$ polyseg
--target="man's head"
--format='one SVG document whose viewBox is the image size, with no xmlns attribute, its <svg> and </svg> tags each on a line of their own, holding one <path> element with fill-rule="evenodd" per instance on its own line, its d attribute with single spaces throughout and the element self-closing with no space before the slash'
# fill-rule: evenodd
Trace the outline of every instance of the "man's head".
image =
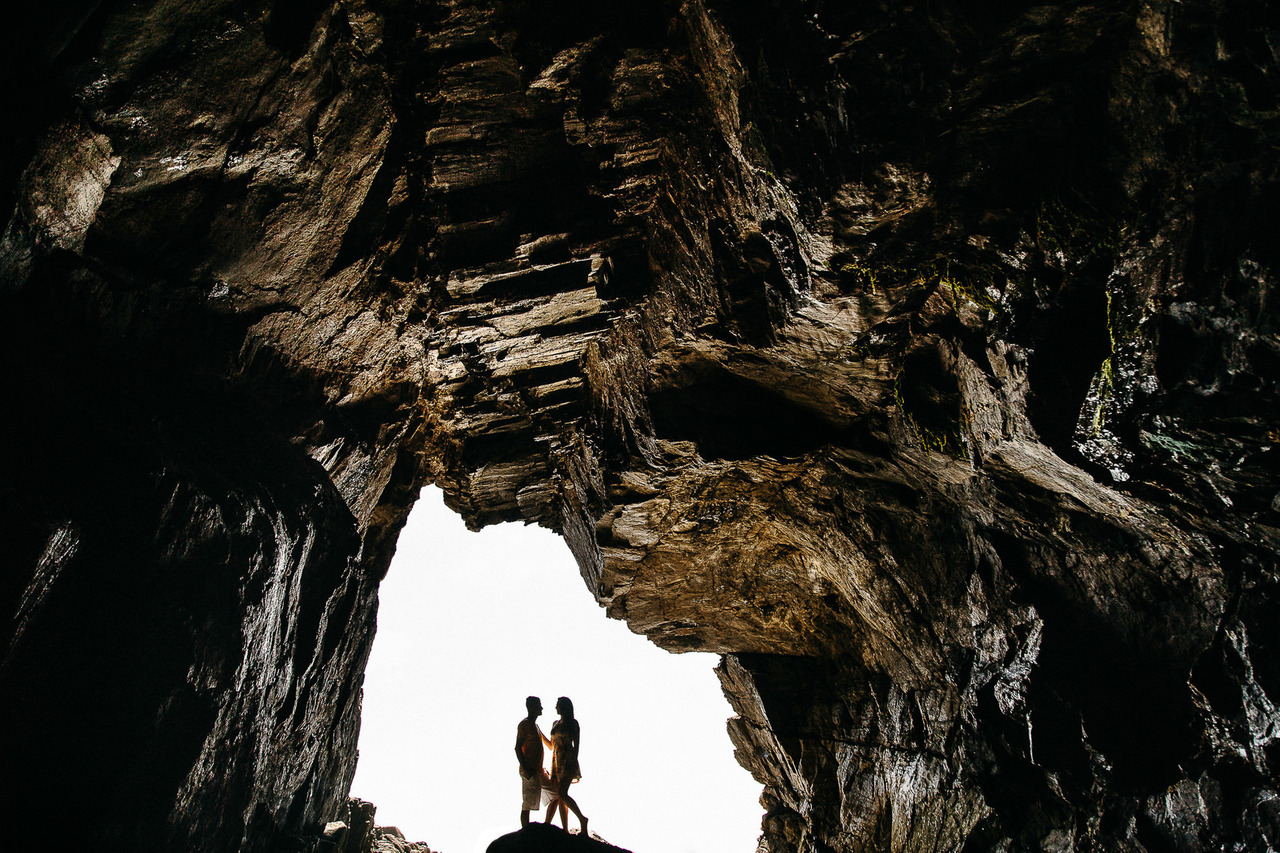
<svg viewBox="0 0 1280 853">
<path fill-rule="evenodd" d="M 539 697 L 535 696 L 529 696 L 526 700 L 526 707 L 528 712 L 531 717 L 535 717 L 541 714 L 543 709 Z"/>
</svg>

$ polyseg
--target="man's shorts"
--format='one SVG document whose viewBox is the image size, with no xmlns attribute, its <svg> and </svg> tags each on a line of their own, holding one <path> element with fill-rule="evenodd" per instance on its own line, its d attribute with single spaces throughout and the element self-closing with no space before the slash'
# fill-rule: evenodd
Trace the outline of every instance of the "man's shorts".
<svg viewBox="0 0 1280 853">
<path fill-rule="evenodd" d="M 522 790 L 522 810 L 537 810 L 550 801 L 548 796 L 544 796 L 544 792 L 550 783 L 543 773 L 532 777 L 526 777 L 521 772 Z"/>
</svg>

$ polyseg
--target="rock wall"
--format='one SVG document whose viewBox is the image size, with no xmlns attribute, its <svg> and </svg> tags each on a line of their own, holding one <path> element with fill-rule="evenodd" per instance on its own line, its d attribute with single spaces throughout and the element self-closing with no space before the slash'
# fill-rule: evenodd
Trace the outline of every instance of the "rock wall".
<svg viewBox="0 0 1280 853">
<path fill-rule="evenodd" d="M 25 10 L 3 36 L 7 131 L 0 153 L 0 208 L 13 211 L 0 242 L 0 345 L 11 390 L 0 485 L 6 543 L 0 756 L 19 789 L 4 801 L 6 825 L 37 836 L 51 812 L 69 834 L 108 849 L 268 850 L 340 813 L 354 766 L 360 687 L 382 574 L 418 488 L 435 481 L 473 526 L 518 518 L 560 531 L 606 612 L 667 649 L 718 651 L 739 759 L 765 785 L 763 851 L 1259 850 L 1280 845 L 1277 790 L 1278 582 L 1276 247 L 1280 20 L 1263 0 L 1094 4 L 590 1 L 56 2 Z"/>
</svg>

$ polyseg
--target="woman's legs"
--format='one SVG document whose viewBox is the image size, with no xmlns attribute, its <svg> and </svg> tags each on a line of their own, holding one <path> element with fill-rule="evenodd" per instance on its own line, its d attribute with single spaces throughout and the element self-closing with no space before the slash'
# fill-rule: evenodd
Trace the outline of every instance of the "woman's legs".
<svg viewBox="0 0 1280 853">
<path fill-rule="evenodd" d="M 560 803 L 562 822 L 567 832 L 567 815 L 565 811 L 566 805 L 579 820 L 581 834 L 586 836 L 588 819 L 584 817 L 576 802 L 568 793 L 570 781 L 566 779 L 560 782 L 557 796 Z"/>
<path fill-rule="evenodd" d="M 558 797 L 553 794 L 549 803 L 544 821 L 547 824 L 553 825 L 554 815 L 558 805 L 563 812 L 563 805 Z M 567 819 L 562 817 L 562 824 Z"/>
</svg>

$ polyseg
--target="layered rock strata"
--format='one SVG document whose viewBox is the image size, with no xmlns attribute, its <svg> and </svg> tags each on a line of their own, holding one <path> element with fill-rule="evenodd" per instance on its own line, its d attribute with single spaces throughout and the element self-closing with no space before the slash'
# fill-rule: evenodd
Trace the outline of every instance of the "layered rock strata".
<svg viewBox="0 0 1280 853">
<path fill-rule="evenodd" d="M 739 759 L 764 785 L 763 851 L 1259 850 L 1280 845 L 1277 787 L 1277 453 L 1276 245 L 1280 26 L 1262 0 L 1037 5 L 645 2 L 529 4 L 515 0 L 151 3 L 54 3 L 25 11 L 4 36 L 8 132 L 0 153 L 0 203 L 12 212 L 0 244 L 0 338 L 11 394 L 1 484 L 7 551 L 0 755 L 21 788 L 4 802 L 11 827 L 55 802 L 70 833 L 108 849 L 259 850 L 317 831 L 341 809 L 354 766 L 360 687 L 381 578 L 418 489 L 434 481 L 473 526 L 518 519 L 559 530 L 606 611 L 667 649 L 718 651 Z"/>
</svg>

